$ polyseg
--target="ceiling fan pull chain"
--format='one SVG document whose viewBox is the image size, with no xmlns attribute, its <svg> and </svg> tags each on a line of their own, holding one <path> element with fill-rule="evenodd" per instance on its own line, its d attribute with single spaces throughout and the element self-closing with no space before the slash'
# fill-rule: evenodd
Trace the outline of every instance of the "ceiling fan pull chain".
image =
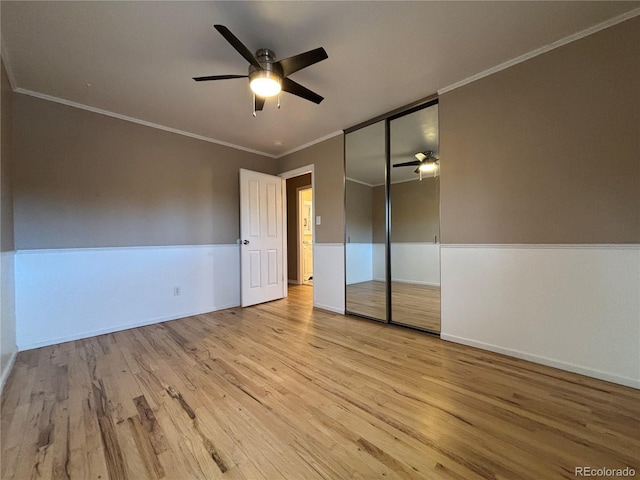
<svg viewBox="0 0 640 480">
<path fill-rule="evenodd" d="M 280 92 L 278 92 L 277 97 L 277 109 L 280 109 L 281 104 L 280 103 Z"/>
<path fill-rule="evenodd" d="M 255 93 L 252 94 L 253 100 L 253 114 L 252 112 L 253 117 L 257 117 L 256 108 L 256 98 Z"/>
</svg>

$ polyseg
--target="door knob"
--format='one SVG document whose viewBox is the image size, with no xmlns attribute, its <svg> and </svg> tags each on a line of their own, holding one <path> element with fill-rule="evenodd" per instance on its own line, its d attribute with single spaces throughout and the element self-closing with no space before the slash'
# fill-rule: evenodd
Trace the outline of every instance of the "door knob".
<svg viewBox="0 0 640 480">
<path fill-rule="evenodd" d="M 244 245 L 248 245 L 250 242 L 249 240 L 244 240 L 243 243 Z"/>
</svg>

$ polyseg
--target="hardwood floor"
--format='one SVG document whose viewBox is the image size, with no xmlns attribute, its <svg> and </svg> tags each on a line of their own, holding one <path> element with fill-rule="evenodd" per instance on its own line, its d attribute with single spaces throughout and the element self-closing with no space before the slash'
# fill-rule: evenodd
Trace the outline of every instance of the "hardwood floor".
<svg viewBox="0 0 640 480">
<path fill-rule="evenodd" d="M 440 287 L 399 282 L 392 282 L 392 322 L 434 332 L 440 332 Z M 347 285 L 346 290 L 346 295 L 348 311 L 373 318 L 386 319 L 386 289 L 385 282 L 375 281 L 368 281 Z"/>
<path fill-rule="evenodd" d="M 2 479 L 216 479 L 347 479 L 356 478 L 475 479 L 484 478 L 523 479 L 574 478 L 575 466 L 640 469 L 640 391 L 455 344 L 413 331 L 311 309 L 310 287 L 292 287 L 287 299 L 244 309 L 236 308 L 20 353 L 2 396 L 1 429 Z"/>
<path fill-rule="evenodd" d="M 351 284 L 346 286 L 346 310 L 350 312 L 381 320 L 386 319 L 386 291 L 385 282 L 375 281 L 368 281 Z"/>
</svg>

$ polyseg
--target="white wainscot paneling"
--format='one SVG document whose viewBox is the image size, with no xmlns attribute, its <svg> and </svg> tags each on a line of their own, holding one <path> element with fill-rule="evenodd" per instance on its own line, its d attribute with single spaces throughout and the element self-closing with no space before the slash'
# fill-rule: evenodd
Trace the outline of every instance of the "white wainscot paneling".
<svg viewBox="0 0 640 480">
<path fill-rule="evenodd" d="M 17 351 L 16 342 L 15 294 L 14 262 L 15 258 L 15 252 L 1 252 L 0 277 L 1 281 L 0 288 L 1 299 L 0 300 L 1 313 L 0 320 L 0 363 L 1 367 L 0 378 L 0 393 L 8 377 L 14 363 Z"/>
<path fill-rule="evenodd" d="M 393 281 L 436 286 L 440 286 L 440 244 L 428 243 L 391 243 L 391 272 Z"/>
<path fill-rule="evenodd" d="M 346 243 L 346 281 L 347 285 L 373 280 L 373 245 L 370 243 Z"/>
<path fill-rule="evenodd" d="M 393 281 L 436 286 L 440 286 L 440 244 L 428 243 L 391 243 L 391 272 Z M 375 280 L 385 281 L 384 244 L 375 244 L 373 248 L 373 270 Z"/>
<path fill-rule="evenodd" d="M 344 244 L 340 243 L 331 244 L 327 243 L 316 243 L 314 246 L 314 306 L 338 313 L 344 314 L 345 304 L 345 299 Z"/>
<path fill-rule="evenodd" d="M 204 246 L 142 247 L 17 251 L 15 258 L 17 340 L 18 348 L 22 350 L 212 311 L 240 305 L 240 293 L 239 247 L 235 245 L 210 245 Z M 179 287 L 179 295 L 175 294 L 175 287 Z"/>
<path fill-rule="evenodd" d="M 373 274 L 374 280 L 381 281 L 386 281 L 385 265 L 386 265 L 385 258 L 385 243 L 377 243 L 373 245 Z"/>
<path fill-rule="evenodd" d="M 442 338 L 498 352 L 633 387 L 640 388 L 640 245 L 510 246 L 448 246 L 442 245 Z"/>
</svg>

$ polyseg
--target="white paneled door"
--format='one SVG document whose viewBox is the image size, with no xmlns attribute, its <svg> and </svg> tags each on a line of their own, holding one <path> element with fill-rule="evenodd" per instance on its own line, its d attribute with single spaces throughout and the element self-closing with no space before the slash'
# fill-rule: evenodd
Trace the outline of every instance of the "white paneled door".
<svg viewBox="0 0 640 480">
<path fill-rule="evenodd" d="M 241 256 L 241 303 L 244 307 L 284 297 L 283 254 L 284 252 L 283 229 L 282 178 L 257 172 L 240 169 L 240 210 Z"/>
</svg>

